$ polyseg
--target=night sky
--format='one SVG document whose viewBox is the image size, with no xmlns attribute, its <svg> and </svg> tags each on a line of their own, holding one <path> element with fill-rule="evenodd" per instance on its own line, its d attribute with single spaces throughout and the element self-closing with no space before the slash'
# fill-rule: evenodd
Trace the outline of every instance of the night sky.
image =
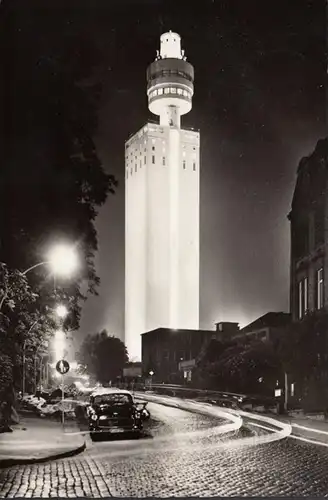
<svg viewBox="0 0 328 500">
<path fill-rule="evenodd" d="M 103 328 L 122 338 L 124 334 L 124 140 L 150 119 L 156 119 L 147 109 L 145 68 L 155 59 L 160 34 L 171 29 L 181 35 L 187 58 L 195 67 L 195 93 L 192 112 L 182 119 L 183 125 L 201 129 L 201 327 L 212 329 L 216 321 L 237 321 L 242 326 L 269 311 L 289 311 L 289 224 L 287 220 L 299 159 L 313 150 L 318 140 L 326 135 L 325 116 L 325 4 L 324 0 L 302 1 L 231 0 L 187 2 L 180 1 L 116 2 L 81 2 L 79 9 L 66 14 L 72 23 L 78 18 L 88 29 L 105 54 L 107 69 L 99 116 L 98 151 L 107 171 L 115 174 L 120 183 L 116 195 L 109 198 L 98 217 L 99 245 L 97 268 L 101 283 L 98 297 L 91 297 L 84 306 L 80 337 Z"/>
</svg>

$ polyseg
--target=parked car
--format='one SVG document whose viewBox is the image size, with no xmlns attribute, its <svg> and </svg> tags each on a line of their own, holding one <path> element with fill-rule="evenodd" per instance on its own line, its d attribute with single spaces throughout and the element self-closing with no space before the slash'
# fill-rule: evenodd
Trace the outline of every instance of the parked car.
<svg viewBox="0 0 328 500">
<path fill-rule="evenodd" d="M 150 416 L 146 407 L 147 403 L 135 403 L 132 395 L 128 390 L 109 388 L 101 388 L 93 392 L 90 397 L 90 404 L 87 410 L 89 428 L 91 439 L 95 440 L 100 435 L 125 434 L 129 434 L 137 436 L 141 435 L 143 428 L 143 422 Z"/>
</svg>

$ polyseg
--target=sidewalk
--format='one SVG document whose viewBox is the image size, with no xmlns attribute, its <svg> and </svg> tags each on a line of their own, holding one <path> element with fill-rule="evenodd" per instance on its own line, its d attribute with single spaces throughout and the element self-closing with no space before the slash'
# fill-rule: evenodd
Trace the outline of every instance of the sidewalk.
<svg viewBox="0 0 328 500">
<path fill-rule="evenodd" d="M 72 456 L 84 451 L 86 446 L 84 436 L 79 429 L 74 421 L 68 421 L 63 429 L 61 423 L 48 420 L 33 416 L 20 415 L 20 423 L 16 425 L 12 425 L 13 433 L 0 433 L 0 468 L 18 464 L 37 463 Z"/>
</svg>

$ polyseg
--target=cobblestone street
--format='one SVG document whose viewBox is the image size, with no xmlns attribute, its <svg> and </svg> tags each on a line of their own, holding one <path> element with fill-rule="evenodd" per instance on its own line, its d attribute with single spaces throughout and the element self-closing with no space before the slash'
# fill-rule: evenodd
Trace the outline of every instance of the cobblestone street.
<svg viewBox="0 0 328 500">
<path fill-rule="evenodd" d="M 105 496 L 138 497 L 155 496 L 159 497 L 178 496 L 208 496 L 223 495 L 228 496 L 313 495 L 328 496 L 328 448 L 322 447 L 288 438 L 275 442 L 245 447 L 241 446 L 244 439 L 251 435 L 268 434 L 267 430 L 253 426 L 251 422 L 245 422 L 245 427 L 238 434 L 222 437 L 215 432 L 222 422 L 217 419 L 151 403 L 149 407 L 153 418 L 149 430 L 149 437 L 141 440 L 88 443 L 87 451 L 76 457 L 43 464 L 8 468 L 0 471 L 0 496 L 9 498 L 16 497 L 72 497 L 83 496 L 94 497 Z M 238 443 L 230 449 L 227 443 Z"/>
</svg>

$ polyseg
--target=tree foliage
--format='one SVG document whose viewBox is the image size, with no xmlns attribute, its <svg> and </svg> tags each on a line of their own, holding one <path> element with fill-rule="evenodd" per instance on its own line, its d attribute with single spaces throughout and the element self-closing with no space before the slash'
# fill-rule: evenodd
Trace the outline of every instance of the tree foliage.
<svg viewBox="0 0 328 500">
<path fill-rule="evenodd" d="M 39 2 L 27 3 L 19 0 L 1 3 L 0 30 L 0 49 L 4 66 L 0 82 L 3 104 L 5 129 L 0 130 L 1 167 L 0 172 L 0 260 L 1 264 L 0 291 L 2 301 L 1 316 L 0 365 L 13 366 L 12 378 L 16 380 L 20 378 L 23 344 L 34 353 L 37 345 L 53 330 L 52 307 L 56 301 L 63 300 L 71 312 L 66 321 L 66 327 L 77 328 L 79 323 L 82 295 L 81 283 L 86 283 L 89 292 L 95 293 L 99 282 L 94 265 L 94 255 L 97 249 L 95 222 L 98 210 L 115 187 L 116 180 L 105 171 L 98 157 L 93 137 L 96 131 L 98 101 L 101 91 L 102 72 L 104 68 L 101 54 L 81 24 L 68 22 L 61 9 L 49 9 Z M 81 263 L 79 274 L 69 281 L 57 282 L 55 294 L 53 278 L 46 267 L 39 267 L 25 277 L 20 272 L 45 259 L 48 247 L 60 240 L 75 244 Z M 27 368 L 32 370 L 32 358 L 27 357 Z M 9 370 L 1 370 L 5 377 Z"/>
<path fill-rule="evenodd" d="M 98 209 L 105 201 L 109 192 L 113 192 L 116 183 L 113 177 L 105 172 L 98 157 L 93 139 L 97 124 L 97 104 L 101 89 L 102 59 L 90 36 L 86 35 L 80 25 L 69 25 L 59 10 L 52 10 L 52 15 L 40 5 L 35 10 L 26 8 L 23 3 L 15 0 L 6 4 L 3 12 L 1 30 L 3 55 L 6 62 L 6 81 L 10 82 L 10 87 L 5 87 L 6 108 L 11 110 L 0 174 L 1 226 L 0 259 L 11 268 L 25 269 L 43 257 L 48 245 L 61 238 L 77 243 L 82 263 L 81 276 L 88 282 L 90 291 L 94 293 L 99 280 L 96 275 L 93 260 L 97 245 L 97 237 L 94 223 Z M 37 274 L 44 275 L 44 270 L 40 269 Z"/>
<path fill-rule="evenodd" d="M 108 335 L 107 331 L 104 330 L 99 333 L 87 336 L 81 346 L 78 357 L 79 363 L 84 367 L 85 371 L 94 377 L 99 383 L 107 383 L 117 377 L 122 375 L 123 367 L 128 361 L 127 349 L 122 341 L 116 337 Z"/>
<path fill-rule="evenodd" d="M 276 380 L 281 378 L 281 365 L 271 345 L 268 342 L 254 341 L 219 343 L 218 348 L 218 356 L 215 358 L 211 357 L 203 366 L 198 369 L 197 375 L 203 386 L 212 389 L 224 390 L 232 392 L 253 393 L 266 393 L 272 396 L 272 390 L 275 385 Z M 213 353 L 213 345 L 211 350 Z"/>
</svg>

